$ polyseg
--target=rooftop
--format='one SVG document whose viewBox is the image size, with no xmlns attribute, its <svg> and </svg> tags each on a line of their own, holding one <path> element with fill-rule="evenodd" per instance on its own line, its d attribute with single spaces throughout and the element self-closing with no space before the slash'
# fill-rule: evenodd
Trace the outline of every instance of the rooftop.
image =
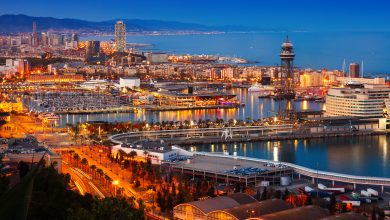
<svg viewBox="0 0 390 220">
<path fill-rule="evenodd" d="M 349 212 L 348 213 L 344 213 L 335 215 L 321 219 L 322 220 L 367 220 L 367 218 L 357 213 Z"/>
<path fill-rule="evenodd" d="M 327 217 L 330 215 L 328 210 L 321 208 L 317 206 L 309 205 L 311 206 L 307 206 L 291 209 L 289 209 L 265 215 L 263 215 L 260 217 L 251 218 L 249 219 L 256 220 L 254 219 L 269 220 L 300 220 L 305 219 L 309 220 L 314 219 L 319 219 Z"/>
<path fill-rule="evenodd" d="M 194 206 L 199 209 L 204 213 L 206 214 L 216 210 L 220 210 L 227 209 L 235 207 L 242 205 L 253 203 L 256 200 L 252 197 L 246 194 L 242 193 L 237 193 L 227 196 L 221 196 L 209 199 L 190 202 L 189 203 L 179 204 L 182 205 L 190 205 Z"/>
<path fill-rule="evenodd" d="M 121 147 L 124 148 L 130 148 L 147 150 L 149 151 L 162 153 L 171 151 L 172 149 L 172 147 L 167 144 L 168 143 L 157 141 L 136 141 L 136 142 L 125 144 L 127 143 L 122 144 Z"/>
<path fill-rule="evenodd" d="M 264 215 L 289 209 L 291 208 L 291 206 L 282 200 L 278 199 L 269 199 L 271 200 L 267 200 L 260 202 L 255 202 L 228 209 L 222 210 L 223 211 L 228 213 L 234 216 L 238 219 L 248 219 L 250 216 L 255 217 Z M 248 213 L 248 210 L 253 210 L 252 214 Z"/>
</svg>

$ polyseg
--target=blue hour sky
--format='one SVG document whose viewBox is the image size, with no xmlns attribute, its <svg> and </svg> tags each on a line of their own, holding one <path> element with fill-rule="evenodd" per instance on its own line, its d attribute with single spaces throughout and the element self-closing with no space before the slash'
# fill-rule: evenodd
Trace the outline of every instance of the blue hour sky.
<svg viewBox="0 0 390 220">
<path fill-rule="evenodd" d="M 121 18 L 151 19 L 188 22 L 211 25 L 237 25 L 276 29 L 300 30 L 357 31 L 390 31 L 390 1 L 386 0 L 262 0 L 238 0 L 234 1 L 228 0 L 159 0 L 1 0 L 0 7 L 0 14 L 25 14 L 35 16 L 48 16 L 60 18 L 74 18 L 95 21 L 100 21 Z"/>
</svg>

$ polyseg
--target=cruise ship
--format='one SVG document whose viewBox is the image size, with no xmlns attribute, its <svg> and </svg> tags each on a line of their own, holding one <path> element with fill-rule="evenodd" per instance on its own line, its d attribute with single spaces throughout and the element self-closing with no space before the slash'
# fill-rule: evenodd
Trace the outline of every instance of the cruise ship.
<svg viewBox="0 0 390 220">
<path fill-rule="evenodd" d="M 383 118 L 386 109 L 386 105 L 390 100 L 389 93 L 390 95 L 390 89 L 387 85 L 383 84 L 365 84 L 360 87 L 330 88 L 326 97 L 326 116 L 344 116 L 364 118 Z"/>
</svg>

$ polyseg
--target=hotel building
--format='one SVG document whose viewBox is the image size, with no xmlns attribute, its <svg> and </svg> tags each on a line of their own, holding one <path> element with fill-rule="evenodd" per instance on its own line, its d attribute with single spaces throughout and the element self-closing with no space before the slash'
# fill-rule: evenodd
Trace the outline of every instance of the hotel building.
<svg viewBox="0 0 390 220">
<path fill-rule="evenodd" d="M 365 118 L 384 118 L 385 102 L 389 101 L 390 88 L 385 85 L 366 84 L 361 88 L 330 88 L 326 97 L 326 116 L 345 116 Z"/>
</svg>

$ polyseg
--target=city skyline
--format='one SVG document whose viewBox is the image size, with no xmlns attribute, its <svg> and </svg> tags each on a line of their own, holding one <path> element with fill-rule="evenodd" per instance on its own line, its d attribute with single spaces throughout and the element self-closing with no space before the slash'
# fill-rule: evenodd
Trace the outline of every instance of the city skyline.
<svg viewBox="0 0 390 220">
<path fill-rule="evenodd" d="M 360 1 L 329 1 L 325 4 L 306 0 L 294 1 L 294 5 L 286 0 L 267 2 L 263 1 L 253 2 L 247 0 L 241 1 L 239 5 L 224 1 L 216 1 L 208 2 L 203 0 L 195 2 L 180 2 L 176 0 L 168 2 L 157 1 L 153 0 L 146 3 L 142 2 L 117 0 L 115 4 L 105 0 L 98 3 L 89 0 L 81 1 L 70 0 L 60 7 L 55 3 L 48 1 L 23 1 L 13 2 L 6 0 L 0 10 L 0 14 L 24 14 L 33 16 L 80 19 L 91 21 L 100 21 L 122 19 L 137 19 L 170 21 L 187 22 L 213 26 L 234 25 L 268 29 L 279 29 L 291 31 L 390 31 L 390 27 L 385 23 L 390 19 L 390 15 L 386 12 L 390 5 L 388 2 L 359 0 Z M 111 10 L 106 10 L 108 5 Z"/>
</svg>

